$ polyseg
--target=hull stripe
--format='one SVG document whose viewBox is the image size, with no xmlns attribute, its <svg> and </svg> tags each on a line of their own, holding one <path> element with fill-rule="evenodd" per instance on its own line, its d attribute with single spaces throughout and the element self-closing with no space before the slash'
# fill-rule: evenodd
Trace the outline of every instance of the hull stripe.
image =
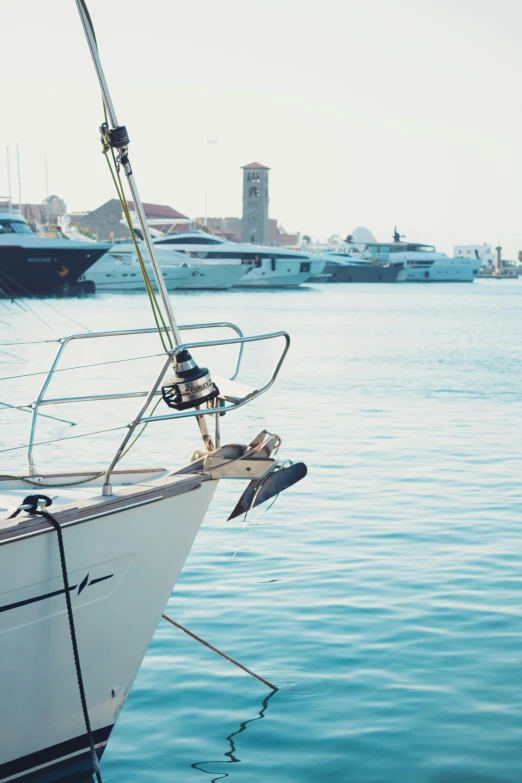
<svg viewBox="0 0 522 783">
<path fill-rule="evenodd" d="M 61 589 L 52 592 L 27 599 L 7 605 L 1 606 L 0 609 L 0 613 L 8 611 L 17 608 L 53 597 L 60 595 L 65 593 L 65 589 Z M 69 591 L 76 589 L 77 585 L 69 586 Z"/>
<path fill-rule="evenodd" d="M 15 778 L 24 773 L 28 773 L 35 768 L 48 765 L 55 762 L 60 762 L 64 757 L 90 750 L 88 734 L 80 736 L 27 755 L 0 765 L 0 781 L 6 781 L 10 778 Z M 95 745 L 105 744 L 110 735 L 113 725 L 93 731 Z"/>
</svg>

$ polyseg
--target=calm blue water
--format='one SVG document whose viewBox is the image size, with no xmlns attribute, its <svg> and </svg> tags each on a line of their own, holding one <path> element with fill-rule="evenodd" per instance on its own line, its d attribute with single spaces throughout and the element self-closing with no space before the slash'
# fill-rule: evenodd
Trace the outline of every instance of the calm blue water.
<svg viewBox="0 0 522 783">
<path fill-rule="evenodd" d="M 277 386 L 258 402 L 224 421 L 224 440 L 245 441 L 266 425 L 283 437 L 282 458 L 303 459 L 309 466 L 309 478 L 281 496 L 268 512 L 256 511 L 245 529 L 241 520 L 225 522 L 242 486 L 221 485 L 167 609 L 171 616 L 282 688 L 270 698 L 267 689 L 162 621 L 105 754 L 101 770 L 106 783 L 194 783 L 227 779 L 232 783 L 494 783 L 519 783 L 522 769 L 522 533 L 521 529 L 522 283 L 484 281 L 470 285 L 313 286 L 292 292 L 249 292 L 186 294 L 174 297 L 182 322 L 229 319 L 239 323 L 247 333 L 285 328 L 292 332 L 292 349 Z M 40 302 L 30 304 L 37 316 L 8 303 L 0 306 L 0 328 L 5 339 L 42 339 L 83 329 L 70 325 L 65 314 L 93 329 L 150 325 L 145 296 L 105 296 L 89 300 L 53 301 L 56 312 Z M 180 464 L 199 446 L 194 424 L 150 426 L 128 464 Z M 118 433 L 38 449 L 41 468 L 71 465 L 71 457 L 91 465 L 116 447 Z M 43 369 L 56 347 L 4 347 L 2 376 Z M 31 402 L 41 378 L 1 382 L 0 401 Z M 29 415 L 2 412 L 2 431 L 13 445 L 26 442 Z M 69 389 L 89 388 L 106 373 L 101 368 L 69 373 Z M 147 377 L 132 362 L 120 364 L 113 382 L 127 386 Z M 273 355 L 266 349 L 246 357 L 247 374 L 266 373 Z M 128 411 L 91 409 L 89 429 L 110 425 Z M 39 429 L 39 437 L 58 437 L 78 430 L 49 420 Z M 22 452 L 0 453 L 0 470 L 23 470 Z M 70 366 L 97 360 L 84 347 L 71 358 Z M 65 406 L 47 411 L 67 418 Z M 76 407 L 67 406 L 67 415 L 78 421 Z"/>
</svg>

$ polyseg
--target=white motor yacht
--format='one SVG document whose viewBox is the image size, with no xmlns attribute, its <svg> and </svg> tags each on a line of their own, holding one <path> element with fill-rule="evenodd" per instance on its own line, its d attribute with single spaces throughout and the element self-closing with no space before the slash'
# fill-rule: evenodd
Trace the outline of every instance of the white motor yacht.
<svg viewBox="0 0 522 783">
<path fill-rule="evenodd" d="M 464 257 L 450 257 L 443 253 L 436 250 L 433 245 L 418 243 L 404 242 L 395 229 L 392 243 L 373 243 L 366 246 L 368 251 L 380 262 L 388 262 L 392 260 L 398 262 L 403 262 L 407 270 L 406 282 L 473 282 L 479 272 L 480 264 L 476 258 Z"/>
<path fill-rule="evenodd" d="M 278 247 L 264 246 L 228 241 L 202 231 L 193 231 L 180 234 L 169 234 L 155 241 L 155 245 L 161 247 L 169 246 L 194 258 L 208 262 L 217 261 L 243 266 L 244 274 L 234 285 L 241 288 L 278 288 L 297 287 L 311 278 L 322 273 L 325 265 L 325 259 L 298 251 Z"/>
<path fill-rule="evenodd" d="M 114 292 L 133 291 L 145 291 L 145 285 L 134 245 L 130 242 L 113 245 L 109 253 L 97 262 L 89 271 L 85 277 L 94 282 L 97 291 L 110 291 Z M 194 271 L 183 255 L 163 252 L 158 254 L 158 259 L 160 263 L 167 289 L 172 290 L 179 289 Z M 144 243 L 139 243 L 142 247 L 142 256 L 154 288 L 155 283 L 152 277 L 146 249 Z"/>
<path fill-rule="evenodd" d="M 407 271 L 404 262 L 393 259 L 386 261 L 377 260 L 366 248 L 367 245 L 356 243 L 350 235 L 345 241 L 339 238 L 326 244 L 316 243 L 304 245 L 302 249 L 325 260 L 324 274 L 317 277 L 317 282 L 340 283 L 382 283 L 401 282 L 406 279 Z"/>
<path fill-rule="evenodd" d="M 184 290 L 226 290 L 231 288 L 245 275 L 247 270 L 236 263 L 232 263 L 220 258 L 212 259 L 201 258 L 189 249 L 181 250 L 170 242 L 165 242 L 165 234 L 153 228 L 154 223 L 159 221 L 151 220 L 149 224 L 149 229 L 157 250 L 157 255 L 162 267 L 174 264 L 190 265 L 190 269 L 188 273 L 179 283 L 176 288 Z M 133 219 L 135 233 L 139 240 L 143 239 L 142 233 L 135 219 Z M 168 220 L 161 220 L 162 225 L 174 221 Z M 202 236 L 207 236 L 203 231 Z"/>
</svg>

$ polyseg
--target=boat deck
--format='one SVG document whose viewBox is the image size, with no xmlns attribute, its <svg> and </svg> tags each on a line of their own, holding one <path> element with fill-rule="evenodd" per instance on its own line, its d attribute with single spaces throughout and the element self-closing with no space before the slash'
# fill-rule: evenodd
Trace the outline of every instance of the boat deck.
<svg viewBox="0 0 522 783">
<path fill-rule="evenodd" d="M 103 475 L 94 472 L 51 474 L 41 477 L 41 482 L 36 483 L 35 477 L 26 477 L 31 483 L 24 482 L 22 478 L 0 478 L 0 546 L 8 541 L 49 531 L 51 527 L 45 519 L 39 516 L 32 516 L 22 511 L 17 517 L 9 518 L 28 495 L 43 494 L 53 499 L 48 511 L 63 525 L 75 524 L 121 511 L 128 508 L 151 504 L 168 497 L 188 492 L 198 488 L 204 480 L 210 479 L 210 475 L 188 474 L 176 475 L 162 468 L 146 470 L 115 471 L 111 477 L 112 495 L 108 496 L 102 494 Z"/>
</svg>

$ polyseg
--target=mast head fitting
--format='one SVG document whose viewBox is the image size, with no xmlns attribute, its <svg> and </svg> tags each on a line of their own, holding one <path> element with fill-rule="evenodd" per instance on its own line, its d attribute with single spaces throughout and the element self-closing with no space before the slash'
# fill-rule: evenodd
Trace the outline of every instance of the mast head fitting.
<svg viewBox="0 0 522 783">
<path fill-rule="evenodd" d="M 199 367 L 193 359 L 189 351 L 184 349 L 175 356 L 174 373 L 161 389 L 163 398 L 168 407 L 181 411 L 199 406 L 205 402 L 215 399 L 219 394 L 219 390 L 212 380 L 208 369 Z"/>
</svg>

